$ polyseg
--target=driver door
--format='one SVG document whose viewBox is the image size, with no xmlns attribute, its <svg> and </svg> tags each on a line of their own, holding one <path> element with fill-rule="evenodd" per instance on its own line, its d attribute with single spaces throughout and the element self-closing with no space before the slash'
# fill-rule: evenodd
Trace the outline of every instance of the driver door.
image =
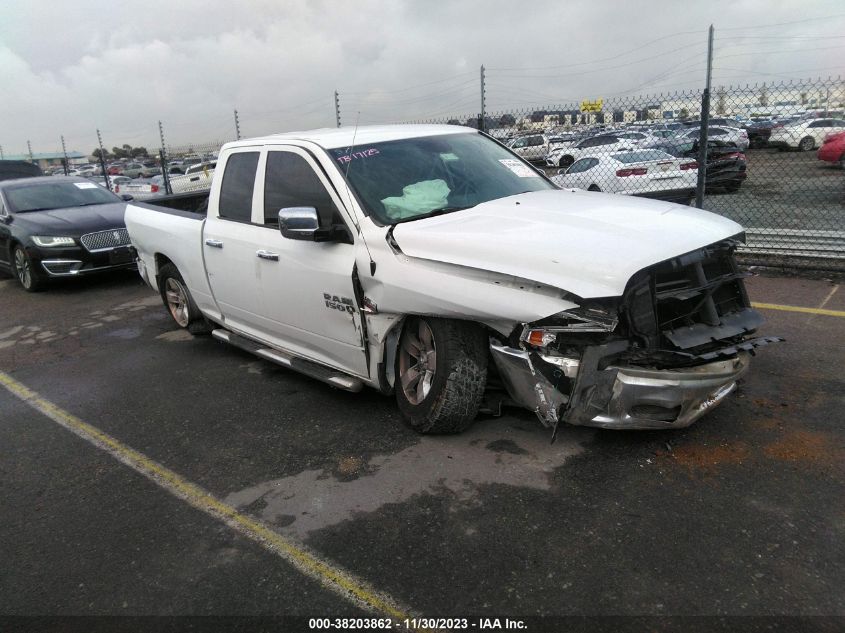
<svg viewBox="0 0 845 633">
<path fill-rule="evenodd" d="M 269 146 L 262 157 L 256 189 L 258 198 L 253 223 L 261 227 L 256 232 L 255 252 L 260 254 L 257 260 L 256 277 L 257 290 L 263 300 L 258 327 L 263 338 L 286 350 L 359 376 L 368 376 L 361 318 L 353 284 L 355 258 L 352 225 L 346 216 L 341 201 L 320 167 L 308 151 L 296 146 Z M 349 244 L 342 241 L 319 242 L 289 239 L 280 234 L 278 219 L 280 208 L 313 207 L 317 209 L 321 227 L 339 225 L 346 228 Z"/>
</svg>

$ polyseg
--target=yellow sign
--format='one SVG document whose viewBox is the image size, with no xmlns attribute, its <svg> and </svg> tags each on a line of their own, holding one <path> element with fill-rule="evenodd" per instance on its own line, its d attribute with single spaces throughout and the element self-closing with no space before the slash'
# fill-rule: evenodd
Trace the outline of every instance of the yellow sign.
<svg viewBox="0 0 845 633">
<path fill-rule="evenodd" d="M 603 99 L 598 99 L 594 101 L 581 101 L 580 108 L 581 112 L 598 112 L 602 111 L 603 107 Z"/>
</svg>

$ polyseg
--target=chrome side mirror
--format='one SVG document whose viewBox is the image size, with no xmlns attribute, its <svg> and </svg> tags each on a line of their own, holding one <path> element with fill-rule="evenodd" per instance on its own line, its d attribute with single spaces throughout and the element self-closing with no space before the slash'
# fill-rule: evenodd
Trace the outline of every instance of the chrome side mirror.
<svg viewBox="0 0 845 633">
<path fill-rule="evenodd" d="M 285 238 L 299 240 L 316 241 L 317 233 L 319 229 L 319 220 L 316 208 L 312 207 L 291 207 L 281 209 L 278 214 L 279 226 L 281 233 Z"/>
</svg>

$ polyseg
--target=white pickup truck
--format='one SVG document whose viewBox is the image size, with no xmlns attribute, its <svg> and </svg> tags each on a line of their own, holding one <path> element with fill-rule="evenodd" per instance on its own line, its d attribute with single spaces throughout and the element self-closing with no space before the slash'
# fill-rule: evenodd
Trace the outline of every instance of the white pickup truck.
<svg viewBox="0 0 845 633">
<path fill-rule="evenodd" d="M 557 428 L 559 422 L 618 429 L 686 427 L 732 392 L 755 348 L 781 339 L 752 336 L 763 320 L 751 307 L 732 253 L 743 238 L 742 227 L 724 217 L 671 203 L 604 194 L 562 191 L 501 144 L 475 130 L 460 127 L 414 125 L 329 129 L 244 140 L 222 146 L 205 214 L 136 203 L 127 206 L 126 222 L 142 276 L 160 295 L 176 323 L 194 333 L 205 333 L 345 390 L 357 391 L 366 385 L 395 396 L 404 419 L 418 432 L 461 432 L 481 410 L 498 411 L 503 403 L 534 410 L 543 424 Z"/>
</svg>

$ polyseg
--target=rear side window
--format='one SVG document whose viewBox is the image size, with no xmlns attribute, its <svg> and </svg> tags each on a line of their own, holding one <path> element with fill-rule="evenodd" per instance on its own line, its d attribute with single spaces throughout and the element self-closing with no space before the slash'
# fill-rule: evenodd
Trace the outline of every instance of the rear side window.
<svg viewBox="0 0 845 633">
<path fill-rule="evenodd" d="M 597 165 L 599 161 L 595 158 L 585 158 L 577 161 L 567 170 L 567 174 L 581 173 L 587 171 L 591 169 Z"/>
<path fill-rule="evenodd" d="M 278 226 L 278 213 L 281 209 L 291 207 L 316 207 L 322 228 L 341 223 L 339 214 L 328 192 L 313 169 L 303 157 L 293 152 L 279 151 L 270 151 L 267 158 L 264 194 L 264 224 Z"/>
<path fill-rule="evenodd" d="M 259 153 L 255 152 L 233 153 L 227 161 L 221 189 L 219 205 L 219 217 L 239 221 L 247 222 L 251 221 L 251 215 L 253 192 Z"/>
</svg>

